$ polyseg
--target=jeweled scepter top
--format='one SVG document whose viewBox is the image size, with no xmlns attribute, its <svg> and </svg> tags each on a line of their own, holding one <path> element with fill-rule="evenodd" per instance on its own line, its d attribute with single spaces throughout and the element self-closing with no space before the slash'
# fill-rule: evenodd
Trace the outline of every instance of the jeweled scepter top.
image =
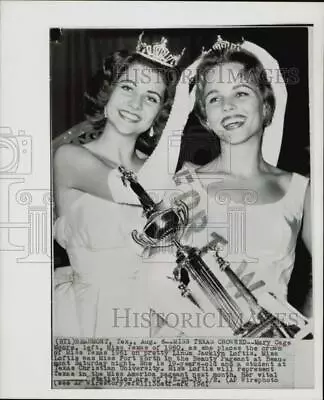
<svg viewBox="0 0 324 400">
<path fill-rule="evenodd" d="M 126 170 L 123 166 L 119 166 L 118 168 L 122 175 L 121 178 L 124 186 L 128 186 L 127 185 L 126 181 L 128 181 L 131 188 L 137 196 L 143 208 L 145 215 L 147 218 L 154 212 L 156 208 L 156 204 L 144 189 L 138 182 L 136 175 L 132 171 Z"/>
<path fill-rule="evenodd" d="M 126 170 L 124 167 L 120 166 L 119 170 L 122 174 L 121 178 L 125 186 L 127 181 L 131 188 L 137 196 L 143 208 L 144 214 L 147 219 L 147 223 L 146 223 L 142 233 L 138 233 L 135 229 L 132 233 L 132 236 L 135 242 L 136 242 L 145 248 L 150 247 L 163 247 L 173 245 L 174 241 L 175 240 L 180 238 L 188 222 L 188 217 L 189 211 L 187 205 L 181 201 L 174 201 L 174 204 L 170 207 L 164 207 L 162 201 L 156 204 L 138 181 L 135 174 L 131 171 Z"/>
</svg>

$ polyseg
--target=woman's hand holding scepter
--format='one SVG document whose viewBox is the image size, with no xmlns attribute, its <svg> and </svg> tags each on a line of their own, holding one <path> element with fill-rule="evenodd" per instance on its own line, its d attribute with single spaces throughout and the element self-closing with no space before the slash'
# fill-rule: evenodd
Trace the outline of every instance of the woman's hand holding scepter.
<svg viewBox="0 0 324 400">
<path fill-rule="evenodd" d="M 189 86 L 196 74 L 197 68 L 201 60 L 201 55 L 189 66 L 183 71 L 176 88 L 175 96 L 170 115 L 159 141 L 151 156 L 145 163 L 138 174 L 138 179 L 145 189 L 155 189 L 153 188 L 163 189 L 169 186 L 175 172 L 179 157 L 182 135 L 188 119 L 189 115 L 192 111 L 195 103 L 195 87 L 190 91 Z"/>
</svg>

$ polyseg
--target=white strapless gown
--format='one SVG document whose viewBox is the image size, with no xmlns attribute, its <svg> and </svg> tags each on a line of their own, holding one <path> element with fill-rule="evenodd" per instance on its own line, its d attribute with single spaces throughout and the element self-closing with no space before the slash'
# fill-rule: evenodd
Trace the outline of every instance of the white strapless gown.
<svg viewBox="0 0 324 400">
<path fill-rule="evenodd" d="M 55 238 L 68 253 L 71 266 L 55 270 L 53 335 L 72 336 L 138 337 L 160 335 L 174 336 L 180 333 L 196 336 L 227 336 L 232 333 L 225 322 L 221 321 L 214 308 L 192 279 L 189 286 L 201 309 L 180 295 L 177 282 L 172 279 L 175 266 L 175 253 L 172 249 L 154 252 L 148 256 L 140 257 L 134 246 L 130 234 L 132 230 L 145 222 L 139 207 L 122 205 L 106 201 L 84 193 L 71 207 L 68 214 L 57 218 L 54 228 Z M 270 291 L 284 301 L 287 294 L 287 287 L 294 264 L 296 239 L 301 226 L 304 198 L 308 180 L 300 175 L 294 174 L 288 191 L 280 201 L 265 205 L 253 205 L 253 199 L 248 199 L 245 205 L 235 203 L 222 194 L 216 199 L 210 198 L 192 169 L 185 166 L 177 175 L 172 193 L 180 194 L 187 204 L 191 203 L 189 227 L 182 238 L 182 243 L 201 248 L 211 239 L 214 232 L 223 237 L 227 242 L 221 254 L 231 263 L 232 268 L 261 302 L 264 294 Z M 203 259 L 241 309 L 245 309 L 246 305 L 237 290 L 218 266 L 213 255 L 209 253 Z M 152 310 L 162 315 L 169 325 L 165 330 L 150 328 Z M 164 197 L 171 197 L 172 190 L 168 190 Z"/>
</svg>

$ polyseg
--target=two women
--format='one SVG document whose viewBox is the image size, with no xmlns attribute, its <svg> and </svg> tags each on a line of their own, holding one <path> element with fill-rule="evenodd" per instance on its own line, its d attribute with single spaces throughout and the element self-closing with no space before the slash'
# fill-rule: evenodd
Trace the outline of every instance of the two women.
<svg viewBox="0 0 324 400">
<path fill-rule="evenodd" d="M 179 310 L 194 312 L 194 308 L 183 299 L 178 300 L 172 293 L 177 293 L 172 280 L 166 280 L 166 269 L 157 262 L 154 267 L 133 254 L 129 246 L 129 235 L 135 224 L 140 210 L 126 204 L 138 204 L 130 190 L 123 187 L 116 172 L 118 164 L 139 173 L 139 180 L 146 189 L 164 189 L 170 177 L 166 159 L 168 132 L 183 129 L 193 103 L 188 89 L 189 82 L 180 81 L 171 115 L 156 149 L 145 163 L 135 154 L 135 144 L 139 135 L 153 126 L 157 131 L 157 123 L 168 98 L 167 84 L 160 69 L 137 56 L 126 63 L 124 69 L 115 69 L 120 73 L 113 76 L 114 85 L 108 88 L 105 112 L 107 123 L 101 137 L 84 148 L 65 146 L 58 150 L 54 159 L 56 203 L 59 217 L 55 229 L 57 240 L 67 249 L 72 267 L 72 296 L 76 318 L 73 324 L 64 321 L 57 325 L 57 334 L 65 334 L 118 336 L 121 332 L 111 327 L 121 315 L 125 319 L 125 310 L 147 310 L 152 307 L 160 311 L 174 312 L 179 304 Z M 257 282 L 267 281 L 274 292 L 284 296 L 293 266 L 296 240 L 305 208 L 303 235 L 309 244 L 309 229 L 308 182 L 297 174 L 288 174 L 265 162 L 262 156 L 262 138 L 265 127 L 270 124 L 275 109 L 275 100 L 270 83 L 265 79 L 264 66 L 253 54 L 242 47 L 239 51 L 228 48 L 219 52 L 213 50 L 203 57 L 198 68 L 196 96 L 197 110 L 202 124 L 218 136 L 221 144 L 221 154 L 216 160 L 200 168 L 188 164 L 174 177 L 183 191 L 187 190 L 186 183 L 193 182 L 200 199 L 195 209 L 201 217 L 204 212 L 203 224 L 190 223 L 185 237 L 196 245 L 205 245 L 210 235 L 210 228 L 220 233 L 217 218 L 229 210 L 219 210 L 218 194 L 224 190 L 232 192 L 230 203 L 243 204 L 242 194 L 246 188 L 257 194 L 255 203 L 246 209 L 246 231 L 247 247 L 254 255 L 237 260 L 238 268 L 247 265 L 248 276 L 259 277 L 252 282 L 256 288 L 264 287 Z M 143 335 L 143 331 L 137 330 L 126 336 Z M 144 72 L 149 74 L 149 80 L 140 80 Z M 216 334 L 209 329 L 207 335 Z M 180 181 L 186 175 L 185 182 Z M 197 62 L 190 69 L 195 69 Z"/>
</svg>

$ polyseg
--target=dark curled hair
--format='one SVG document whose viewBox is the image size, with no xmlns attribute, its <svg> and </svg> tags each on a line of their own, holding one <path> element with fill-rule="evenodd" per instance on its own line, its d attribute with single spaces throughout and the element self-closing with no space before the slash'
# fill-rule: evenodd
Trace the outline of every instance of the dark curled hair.
<svg viewBox="0 0 324 400">
<path fill-rule="evenodd" d="M 205 126 L 207 118 L 206 115 L 204 97 L 204 91 L 206 83 L 206 76 L 213 67 L 229 63 L 239 63 L 243 65 L 243 77 L 253 82 L 260 91 L 263 101 L 266 106 L 266 115 L 263 122 L 263 128 L 271 124 L 275 108 L 275 99 L 272 87 L 267 78 L 266 72 L 260 61 L 251 53 L 245 50 L 228 50 L 213 50 L 204 57 L 199 66 L 197 72 L 196 106 L 196 113 L 201 123 Z"/>
<path fill-rule="evenodd" d="M 85 100 L 85 114 L 87 118 L 93 125 L 94 129 L 102 131 L 105 125 L 106 121 L 104 114 L 104 109 L 114 88 L 114 84 L 117 83 L 122 74 L 134 63 L 139 63 L 159 72 L 166 86 L 165 93 L 161 109 L 158 114 L 153 124 L 153 128 L 155 133 L 155 137 L 159 139 L 169 115 L 172 105 L 179 74 L 175 68 L 165 67 L 159 64 L 149 60 L 137 54 L 131 53 L 125 50 L 112 53 L 112 54 L 104 60 L 103 68 L 97 72 L 91 81 L 87 91 L 84 96 Z M 142 135 L 147 135 L 148 132 L 144 132 Z"/>
</svg>

